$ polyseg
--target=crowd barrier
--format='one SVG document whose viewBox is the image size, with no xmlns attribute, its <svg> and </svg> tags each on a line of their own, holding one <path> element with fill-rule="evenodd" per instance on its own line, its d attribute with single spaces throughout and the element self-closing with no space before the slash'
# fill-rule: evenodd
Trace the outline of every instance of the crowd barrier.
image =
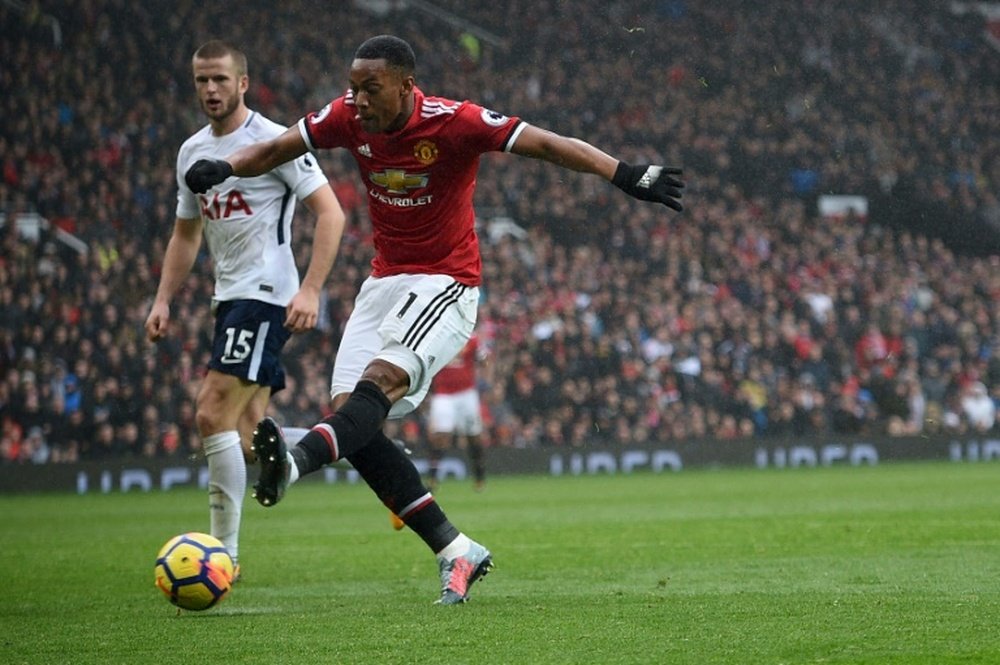
<svg viewBox="0 0 1000 665">
<path fill-rule="evenodd" d="M 920 437 L 906 438 L 867 437 L 723 441 L 705 440 L 613 448 L 564 449 L 558 448 L 519 449 L 501 448 L 486 450 L 488 472 L 491 476 L 527 474 L 549 476 L 678 472 L 688 469 L 723 467 L 751 467 L 760 469 L 841 466 L 861 466 L 906 461 L 986 462 L 1000 459 L 1000 438 L 982 437 Z M 203 459 L 176 460 L 130 459 L 75 464 L 13 465 L 0 467 L 0 494 L 55 492 L 77 494 L 146 491 L 165 491 L 180 487 L 207 487 L 208 471 Z M 361 482 L 354 469 L 331 466 L 306 478 L 302 482 L 352 483 Z M 439 469 L 442 479 L 464 480 L 469 477 L 467 462 L 461 454 L 450 454 L 442 460 Z M 418 454 L 412 459 L 422 474 L 427 472 L 427 460 Z"/>
</svg>

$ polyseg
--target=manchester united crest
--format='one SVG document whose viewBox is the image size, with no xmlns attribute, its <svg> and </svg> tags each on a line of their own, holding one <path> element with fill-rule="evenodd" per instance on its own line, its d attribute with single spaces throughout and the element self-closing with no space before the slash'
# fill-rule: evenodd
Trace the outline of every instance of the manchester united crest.
<svg viewBox="0 0 1000 665">
<path fill-rule="evenodd" d="M 415 158 L 421 163 L 425 165 L 429 165 L 436 161 L 438 154 L 438 149 L 435 143 L 425 139 L 415 143 L 413 153 Z"/>
</svg>

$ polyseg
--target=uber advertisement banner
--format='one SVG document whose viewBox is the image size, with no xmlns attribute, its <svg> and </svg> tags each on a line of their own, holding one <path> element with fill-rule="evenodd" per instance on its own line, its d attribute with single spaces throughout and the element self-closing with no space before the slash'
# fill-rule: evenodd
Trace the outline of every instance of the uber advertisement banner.
<svg viewBox="0 0 1000 665">
<path fill-rule="evenodd" d="M 523 474 L 545 475 L 622 474 L 641 472 L 666 473 L 698 468 L 727 467 L 784 468 L 872 465 L 896 461 L 936 460 L 958 462 L 986 462 L 1000 459 L 1000 438 L 947 438 L 935 439 L 917 437 L 847 440 L 729 441 L 693 441 L 644 447 L 569 449 L 548 448 L 532 449 L 486 449 L 488 475 Z M 0 466 L 0 493 L 59 492 L 82 494 L 139 491 L 163 491 L 178 487 L 207 487 L 208 473 L 203 459 L 187 460 L 124 459 L 117 462 L 33 465 L 25 464 Z M 359 482 L 358 474 L 349 468 L 329 467 L 303 480 L 307 482 Z M 439 467 L 443 478 L 466 479 L 469 475 L 466 460 L 460 452 L 446 456 Z M 418 451 L 412 459 L 422 474 L 426 472 L 427 461 Z"/>
</svg>

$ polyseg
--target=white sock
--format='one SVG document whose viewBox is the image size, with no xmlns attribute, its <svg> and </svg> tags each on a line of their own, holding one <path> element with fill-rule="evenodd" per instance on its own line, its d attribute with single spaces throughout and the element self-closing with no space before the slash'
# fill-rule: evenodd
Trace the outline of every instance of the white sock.
<svg viewBox="0 0 1000 665">
<path fill-rule="evenodd" d="M 450 544 L 437 553 L 437 557 L 442 558 L 447 561 L 451 561 L 458 557 L 467 553 L 471 545 L 471 541 L 464 533 L 460 533 Z"/>
<path fill-rule="evenodd" d="M 295 461 L 291 454 L 290 450 L 287 454 L 287 459 L 289 466 L 289 472 L 288 485 L 295 483 L 299 479 L 300 475 L 299 470 Z"/>
<path fill-rule="evenodd" d="M 286 444 L 289 449 L 295 445 L 305 437 L 311 430 L 307 428 L 289 427 L 282 427 L 282 431 Z"/>
<path fill-rule="evenodd" d="M 289 475 L 288 484 L 290 485 L 296 482 L 300 478 L 299 470 L 293 458 L 290 453 L 291 449 L 295 445 L 311 431 L 307 428 L 287 427 L 283 427 L 282 431 L 288 450 Z"/>
<path fill-rule="evenodd" d="M 238 561 L 239 537 L 242 504 L 246 489 L 247 476 L 246 465 L 240 443 L 240 436 L 236 430 L 217 433 L 204 438 L 203 447 L 208 465 L 209 479 L 210 533 L 224 543 L 234 561 Z"/>
</svg>

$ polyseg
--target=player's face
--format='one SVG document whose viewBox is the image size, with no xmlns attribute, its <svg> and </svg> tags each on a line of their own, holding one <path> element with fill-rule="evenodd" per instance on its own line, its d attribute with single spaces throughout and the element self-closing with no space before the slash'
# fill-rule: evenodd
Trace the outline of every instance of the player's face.
<svg viewBox="0 0 1000 665">
<path fill-rule="evenodd" d="M 356 59 L 352 62 L 349 76 L 350 88 L 353 94 L 357 110 L 357 118 L 366 132 L 375 133 L 396 131 L 405 125 L 412 110 L 410 104 L 413 81 L 412 76 L 404 76 L 397 70 L 387 66 L 386 60 Z"/>
<path fill-rule="evenodd" d="M 193 59 L 193 70 L 196 91 L 200 105 L 203 111 L 213 123 L 221 123 L 231 116 L 241 106 L 243 98 L 248 86 L 248 78 L 246 74 L 239 74 L 232 57 L 228 55 L 221 58 Z"/>
</svg>

